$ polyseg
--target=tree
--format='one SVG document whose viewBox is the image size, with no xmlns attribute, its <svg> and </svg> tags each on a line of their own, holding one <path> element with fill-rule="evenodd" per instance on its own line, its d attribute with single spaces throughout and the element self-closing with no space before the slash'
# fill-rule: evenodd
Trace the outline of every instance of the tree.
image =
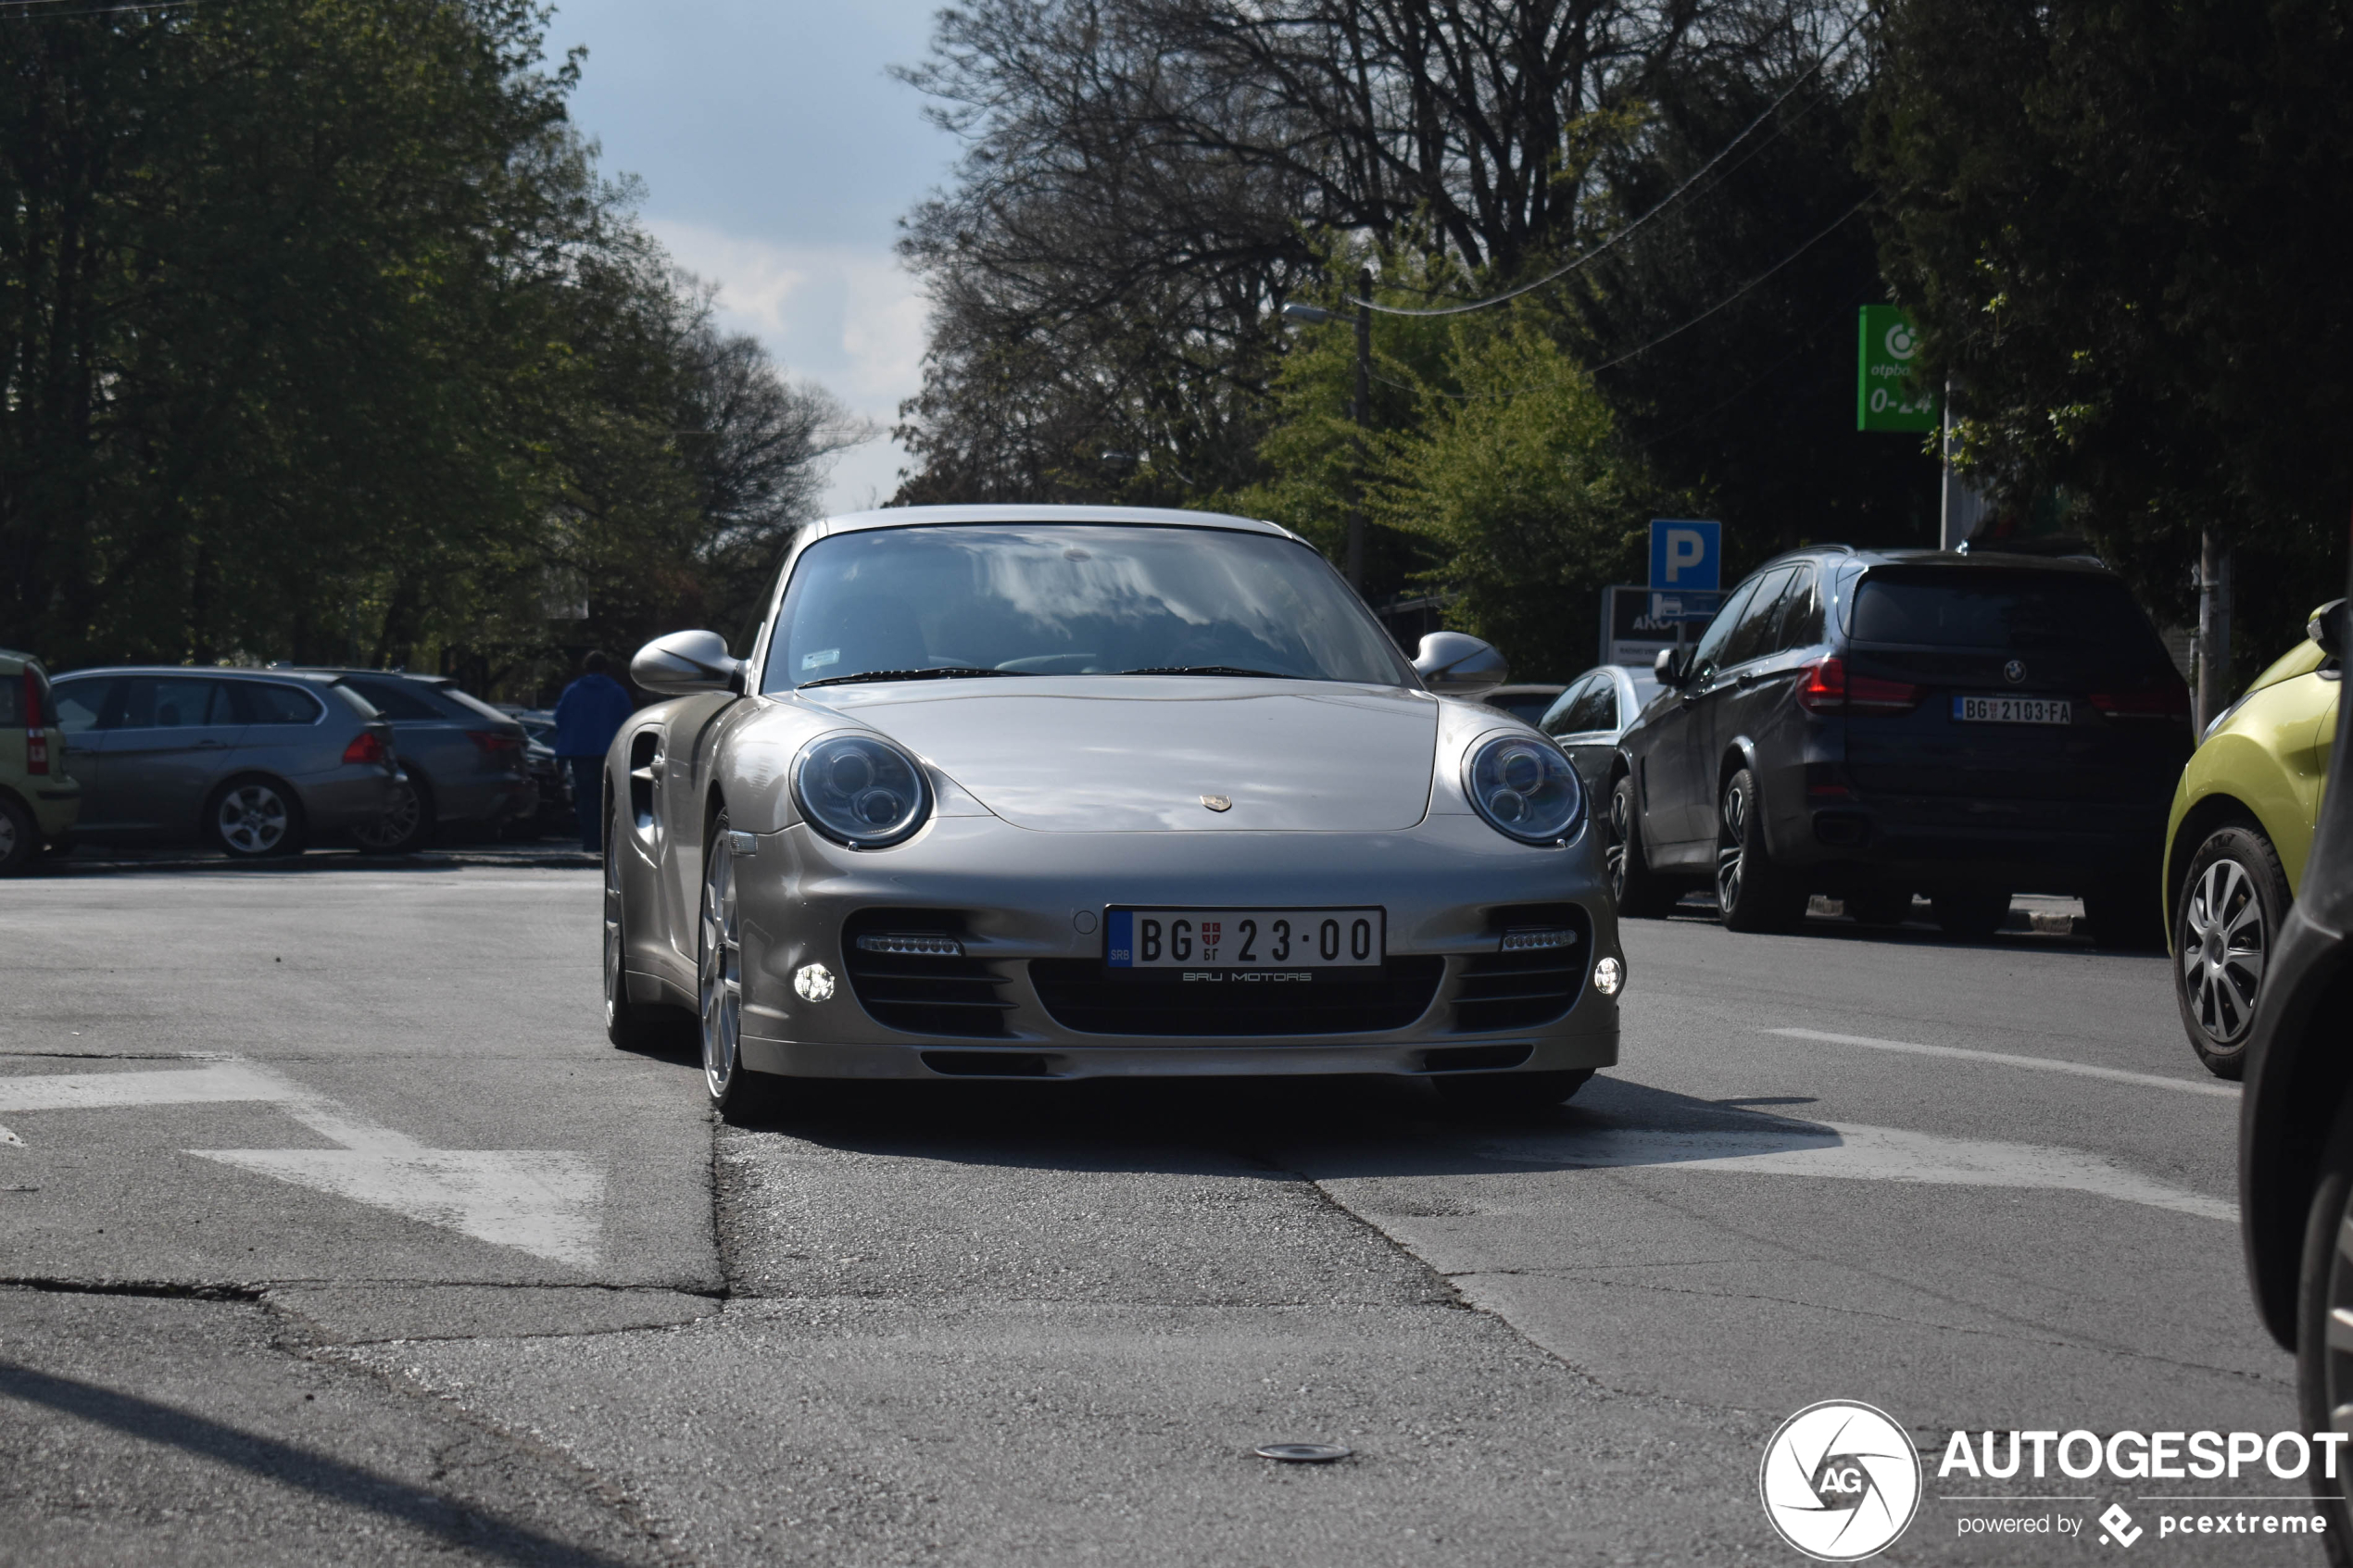
<svg viewBox="0 0 2353 1568">
<path fill-rule="evenodd" d="M 2160 7 L 2090 0 L 1898 0 L 1888 12 L 1863 164 L 1889 193 L 1880 232 L 1886 277 L 1922 327 L 1919 363 L 1932 386 L 1953 383 L 1960 462 L 1977 483 L 2014 508 L 2057 491 L 2101 552 L 2176 622 L 2191 617 L 2191 572 L 2205 533 L 2237 546 L 2237 580 L 2259 634 L 2242 641 L 2241 673 L 2293 638 L 2320 584 L 2340 581 L 2345 521 L 2353 497 L 2353 311 L 2343 287 L 2345 212 L 2353 207 L 2353 15 L 2331 0 L 2182 0 Z"/>
</svg>

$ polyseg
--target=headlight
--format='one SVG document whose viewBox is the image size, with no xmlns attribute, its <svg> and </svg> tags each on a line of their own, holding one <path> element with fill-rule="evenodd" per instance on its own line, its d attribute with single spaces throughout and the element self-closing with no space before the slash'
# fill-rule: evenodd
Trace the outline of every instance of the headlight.
<svg viewBox="0 0 2353 1568">
<path fill-rule="evenodd" d="M 1530 737 L 1502 735 L 1481 744 L 1470 755 L 1465 769 L 1465 787 L 1477 812 L 1502 834 L 1531 844 L 1554 842 L 1572 836 L 1581 824 L 1584 812 L 1583 792 L 1574 770 L 1559 750 Z"/>
<path fill-rule="evenodd" d="M 794 766 L 794 794 L 801 813 L 824 834 L 854 848 L 877 848 L 899 843 L 914 833 L 927 818 L 932 801 L 922 767 L 893 745 L 868 735 L 835 734 L 813 741 L 803 749 Z"/>
</svg>

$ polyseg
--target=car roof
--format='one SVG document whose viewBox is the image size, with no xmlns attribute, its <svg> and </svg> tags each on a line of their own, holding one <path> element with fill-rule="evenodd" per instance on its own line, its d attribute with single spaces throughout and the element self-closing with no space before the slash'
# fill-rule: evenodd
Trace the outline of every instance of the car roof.
<svg viewBox="0 0 2353 1568">
<path fill-rule="evenodd" d="M 2114 576 L 2113 570 L 2095 558 L 2085 556 L 2053 556 L 1986 550 L 1959 551 L 1925 548 L 1859 548 L 1839 543 L 1802 546 L 1774 556 L 1745 575 L 1754 575 L 1770 566 L 1802 560 L 1841 559 L 1854 561 L 1866 568 L 1894 565 L 1970 571 L 2002 570 L 2012 571 L 2027 570 L 2082 574 Z"/>
<path fill-rule="evenodd" d="M 288 679 L 310 684 L 333 685 L 335 674 L 304 670 L 239 666 L 144 665 L 104 665 L 81 668 L 54 677 L 59 682 L 98 675 L 156 675 L 224 677 L 241 679 Z"/>
<path fill-rule="evenodd" d="M 397 679 L 439 685 L 453 684 L 451 677 L 425 672 L 344 667 L 284 667 L 283 672 L 317 674 L 334 679 L 349 677 L 371 677 Z M 280 667 L 272 666 L 271 672 L 280 672 Z"/>
<path fill-rule="evenodd" d="M 0 663 L 16 666 L 6 672 L 13 674 L 21 673 L 23 667 L 41 664 L 33 655 L 5 647 L 0 647 Z"/>
<path fill-rule="evenodd" d="M 994 504 L 894 508 L 836 515 L 812 525 L 818 535 L 886 528 L 956 524 L 1042 524 L 1086 523 L 1176 527 L 1255 533 L 1307 543 L 1290 530 L 1267 521 L 1213 512 L 1163 508 L 1067 505 L 1011 505 Z"/>
</svg>

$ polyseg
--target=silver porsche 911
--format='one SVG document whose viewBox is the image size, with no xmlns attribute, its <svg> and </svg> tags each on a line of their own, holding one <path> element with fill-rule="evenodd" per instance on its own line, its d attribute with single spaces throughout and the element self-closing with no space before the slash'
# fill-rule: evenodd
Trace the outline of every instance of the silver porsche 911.
<svg viewBox="0 0 2353 1568">
<path fill-rule="evenodd" d="M 607 757 L 604 971 L 609 1025 L 616 1044 L 644 1040 L 669 1009 L 695 1011 L 713 1102 L 736 1112 L 795 1079 L 1365 1073 L 1428 1076 L 1447 1095 L 1504 1105 L 1556 1103 L 1617 1058 L 1622 960 L 1593 815 L 1573 769 L 1552 742 L 1499 709 L 1447 697 L 1500 682 L 1501 656 L 1461 633 L 1434 633 L 1410 666 L 1336 572 L 1300 538 L 1272 524 L 1209 514 L 1115 508 L 971 507 L 883 510 L 811 524 L 796 539 L 746 660 L 711 632 L 674 633 L 636 654 L 632 679 L 668 699 L 635 714 Z"/>
</svg>

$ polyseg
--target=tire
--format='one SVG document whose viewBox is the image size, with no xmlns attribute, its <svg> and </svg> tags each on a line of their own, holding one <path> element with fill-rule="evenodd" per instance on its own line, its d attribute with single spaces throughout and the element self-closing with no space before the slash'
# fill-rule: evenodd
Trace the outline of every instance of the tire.
<svg viewBox="0 0 2353 1568">
<path fill-rule="evenodd" d="M 1479 1112 L 1537 1112 L 1554 1108 L 1574 1097 L 1595 1073 L 1590 1070 L 1492 1073 L 1439 1076 L 1431 1079 L 1441 1100 L 1453 1107 Z"/>
<path fill-rule="evenodd" d="M 1848 894 L 1843 900 L 1845 914 L 1859 924 L 1892 927 L 1901 925 L 1910 918 L 1914 895 L 1907 889 L 1872 887 Z"/>
<path fill-rule="evenodd" d="M 1609 884 L 1619 917 L 1662 918 L 1670 912 L 1680 898 L 1680 887 L 1652 872 L 1643 861 L 1634 782 L 1629 774 L 1617 779 L 1609 800 L 1604 852 Z"/>
<path fill-rule="evenodd" d="M 2353 1428 L 2353 1341 L 2330 1344 L 2334 1314 L 2353 1310 L 2353 1258 L 2347 1257 L 2348 1224 L 2353 1224 L 2353 1100 L 2340 1112 L 2320 1167 L 2320 1177 L 2309 1213 L 2301 1261 L 2296 1331 L 2297 1394 L 2302 1428 L 2308 1434 Z M 2348 1508 L 2347 1487 L 2353 1485 L 2353 1467 L 2340 1460 L 2336 1480 L 2322 1478 L 2317 1461 L 2312 1468 L 2312 1491 L 2329 1523 L 2322 1538 L 2330 1562 L 2343 1568 L 2353 1562 L 2347 1533 L 2353 1528 L 2353 1509 Z"/>
<path fill-rule="evenodd" d="M 627 996 L 625 964 L 627 951 L 625 909 L 619 859 L 619 834 L 610 823 L 603 853 L 603 930 L 602 968 L 604 1004 L 609 1041 L 617 1048 L 645 1050 L 660 1047 L 673 1031 L 674 1019 L 669 1010 L 632 1002 Z"/>
<path fill-rule="evenodd" d="M 232 780 L 216 790 L 206 805 L 203 821 L 206 836 L 233 859 L 257 860 L 299 854 L 307 836 L 298 799 L 288 786 L 273 779 L 251 775 Z"/>
<path fill-rule="evenodd" d="M 2099 947 L 2130 951 L 2158 951 L 2165 948 L 2166 928 L 2154 878 L 2149 878 L 2145 886 L 2140 881 L 2110 883 L 2086 892 L 2083 900 L 2093 939 Z"/>
<path fill-rule="evenodd" d="M 2259 996 L 2272 946 L 2292 900 L 2275 847 L 2259 829 L 2233 824 L 2216 831 L 2198 847 L 2175 898 L 2171 968 L 2178 1006 L 2194 1051 L 2211 1073 L 2223 1079 L 2239 1080 Z"/>
<path fill-rule="evenodd" d="M 1748 933 L 1787 931 L 1802 918 L 1807 902 L 1803 886 L 1771 860 L 1765 844 L 1757 787 L 1752 771 L 1743 767 L 1725 782 L 1719 799 L 1716 885 L 1720 918 L 1727 930 Z"/>
<path fill-rule="evenodd" d="M 0 794 L 0 876 L 20 874 L 42 852 L 42 836 L 30 812 L 11 797 Z"/>
<path fill-rule="evenodd" d="M 1983 941 L 1991 938 L 2008 916 L 2012 897 L 2007 890 L 1971 888 L 1948 888 L 1935 891 L 1931 896 L 1932 919 L 1944 934 L 1958 940 Z"/>
<path fill-rule="evenodd" d="M 726 847 L 728 817 L 722 811 L 708 833 L 698 926 L 698 1022 L 705 1079 L 712 1108 L 733 1125 L 766 1121 L 775 1110 L 774 1079 L 744 1067 L 739 1057 L 742 991 L 739 918 L 735 887 L 734 859 Z"/>
<path fill-rule="evenodd" d="M 437 824 L 434 798 L 430 785 L 421 779 L 403 778 L 396 783 L 395 804 L 378 823 L 350 830 L 350 835 L 363 851 L 381 854 L 407 854 L 427 847 L 433 841 Z"/>
</svg>

